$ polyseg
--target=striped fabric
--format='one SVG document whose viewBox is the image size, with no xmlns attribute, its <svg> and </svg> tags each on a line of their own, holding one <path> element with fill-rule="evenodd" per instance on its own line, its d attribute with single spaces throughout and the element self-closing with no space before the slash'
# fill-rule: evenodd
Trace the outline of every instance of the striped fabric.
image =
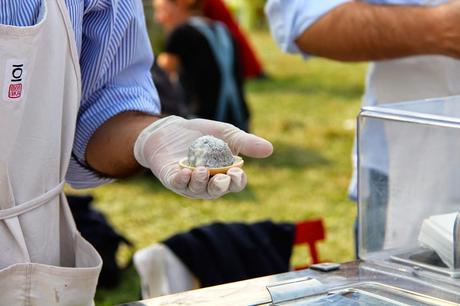
<svg viewBox="0 0 460 306">
<path fill-rule="evenodd" d="M 65 0 L 74 32 L 78 51 L 80 55 L 80 61 L 82 76 L 82 99 L 78 119 L 72 158 L 67 175 L 67 181 L 75 188 L 87 188 L 96 186 L 110 181 L 87 168 L 85 161 L 85 152 L 88 141 L 99 126 L 114 115 L 130 110 L 156 114 L 160 112 L 159 98 L 153 84 L 150 73 L 150 68 L 153 61 L 153 57 L 145 26 L 145 22 L 141 0 Z M 44 9 L 43 0 L 0 0 L 0 23 L 18 26 L 27 26 L 35 24 L 43 17 Z"/>
</svg>

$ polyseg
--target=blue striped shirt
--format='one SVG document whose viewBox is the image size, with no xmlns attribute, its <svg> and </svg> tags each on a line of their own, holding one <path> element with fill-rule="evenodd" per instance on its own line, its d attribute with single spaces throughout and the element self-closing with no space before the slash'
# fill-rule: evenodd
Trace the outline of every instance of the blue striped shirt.
<svg viewBox="0 0 460 306">
<path fill-rule="evenodd" d="M 72 157 L 66 179 L 74 188 L 89 188 L 111 180 L 103 177 L 87 168 L 85 160 L 85 152 L 88 141 L 100 125 L 115 115 L 125 111 L 139 111 L 152 114 L 158 114 L 160 110 L 159 98 L 153 84 L 150 73 L 150 68 L 153 61 L 153 55 L 146 30 L 143 9 L 141 0 L 65 0 L 72 25 L 75 35 L 75 39 L 80 58 L 82 81 L 82 99 L 77 121 L 77 125 Z M 47 0 L 0 0 L 0 23 L 18 26 L 29 26 L 38 22 L 42 15 L 42 2 Z"/>
</svg>

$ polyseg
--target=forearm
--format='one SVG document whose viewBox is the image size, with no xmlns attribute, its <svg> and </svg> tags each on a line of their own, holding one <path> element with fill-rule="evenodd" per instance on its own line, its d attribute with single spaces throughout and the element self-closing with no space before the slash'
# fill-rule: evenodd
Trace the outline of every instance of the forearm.
<svg viewBox="0 0 460 306">
<path fill-rule="evenodd" d="M 440 10 L 436 7 L 395 6 L 374 5 L 357 1 L 344 4 L 330 11 L 302 33 L 296 42 L 301 50 L 310 54 L 342 61 L 364 61 L 390 59 L 414 55 L 437 54 L 445 54 L 444 47 L 440 41 L 441 31 L 440 27 L 442 19 L 440 15 Z"/>
<path fill-rule="evenodd" d="M 138 171 L 141 167 L 135 159 L 133 152 L 134 144 L 140 132 L 146 127 L 159 118 L 157 117 L 138 112 L 124 112 L 110 119 L 99 127 L 89 141 L 86 151 L 86 158 L 87 162 L 92 168 L 101 173 L 110 177 L 126 177 Z"/>
</svg>

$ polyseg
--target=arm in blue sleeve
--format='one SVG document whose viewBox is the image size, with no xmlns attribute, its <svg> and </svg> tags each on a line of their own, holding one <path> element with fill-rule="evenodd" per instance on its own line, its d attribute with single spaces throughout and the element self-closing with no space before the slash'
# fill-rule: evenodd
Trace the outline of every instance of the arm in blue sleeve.
<svg viewBox="0 0 460 306">
<path fill-rule="evenodd" d="M 352 0 L 327 0 L 323 1 L 307 0 L 268 0 L 265 9 L 266 14 L 268 18 L 271 31 L 274 38 L 283 51 L 293 53 L 299 53 L 303 52 L 298 47 L 295 42 L 305 31 L 322 17 L 337 7 L 348 2 L 355 2 Z M 427 5 L 424 1 L 420 0 L 367 0 L 358 2 L 364 2 L 368 4 L 402 6 L 412 6 Z M 434 6 L 444 1 L 442 0 L 434 0 L 428 3 Z M 310 55 L 303 53 L 304 57 Z"/>
<path fill-rule="evenodd" d="M 265 12 L 269 21 L 269 24 L 272 35 L 279 46 L 284 52 L 295 53 L 299 53 L 301 52 L 295 43 L 295 40 L 310 26 L 325 14 L 334 8 L 342 4 L 352 1 L 353 0 L 326 0 L 322 1 L 314 0 L 268 0 L 268 1 L 265 7 Z"/>
<path fill-rule="evenodd" d="M 151 77 L 150 70 L 153 60 L 153 55 L 146 30 L 142 4 L 139 0 L 101 0 L 91 7 L 87 6 L 87 11 L 84 15 L 82 31 L 83 35 L 80 61 L 82 77 L 82 98 L 80 110 L 78 115 L 72 163 L 67 176 L 68 182 L 77 187 L 90 187 L 108 181 L 90 169 L 86 164 L 85 153 L 88 142 L 97 129 L 107 120 L 120 113 L 128 111 L 137 111 L 149 114 L 158 114 L 160 110 L 159 99 Z"/>
</svg>

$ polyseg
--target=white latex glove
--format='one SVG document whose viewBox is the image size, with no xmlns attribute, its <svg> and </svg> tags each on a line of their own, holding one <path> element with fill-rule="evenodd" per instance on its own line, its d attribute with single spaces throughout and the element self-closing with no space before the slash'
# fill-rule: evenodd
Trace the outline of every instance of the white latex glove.
<svg viewBox="0 0 460 306">
<path fill-rule="evenodd" d="M 270 142 L 264 139 L 245 132 L 230 124 L 202 119 L 187 120 L 176 116 L 170 116 L 156 121 L 141 132 L 136 141 L 134 148 L 134 154 L 137 161 L 146 168 L 150 168 L 155 176 L 160 180 L 165 187 L 177 193 L 190 198 L 211 199 L 219 197 L 229 192 L 239 192 L 245 188 L 247 181 L 246 175 L 242 169 L 234 167 L 228 170 L 227 174 L 218 174 L 210 177 L 206 167 L 197 167 L 193 172 L 189 169 L 181 169 L 178 162 L 187 156 L 189 147 L 193 141 L 202 136 L 211 135 L 221 139 L 228 144 L 234 155 L 242 154 L 251 157 L 262 158 L 271 155 L 273 148 Z"/>
</svg>

